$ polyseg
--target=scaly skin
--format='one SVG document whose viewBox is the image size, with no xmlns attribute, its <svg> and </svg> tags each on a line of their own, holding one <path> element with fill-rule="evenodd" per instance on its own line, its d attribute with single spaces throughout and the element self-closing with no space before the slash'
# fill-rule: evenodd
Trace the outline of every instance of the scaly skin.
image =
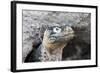
<svg viewBox="0 0 100 73">
<path fill-rule="evenodd" d="M 62 51 L 63 49 L 67 44 L 74 36 L 74 32 L 72 28 L 68 26 L 52 26 L 54 27 L 49 27 L 45 30 L 44 34 L 43 39 L 41 50 L 41 55 L 40 60 L 45 61 L 58 61 L 62 60 Z"/>
</svg>

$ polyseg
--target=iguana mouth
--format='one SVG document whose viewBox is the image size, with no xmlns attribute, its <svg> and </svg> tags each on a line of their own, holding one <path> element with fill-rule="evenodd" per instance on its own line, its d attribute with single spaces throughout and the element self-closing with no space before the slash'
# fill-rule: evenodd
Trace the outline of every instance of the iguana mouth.
<svg viewBox="0 0 100 73">
<path fill-rule="evenodd" d="M 55 42 L 57 38 L 55 37 L 50 37 L 48 40 L 51 42 L 49 43 L 54 43 Z"/>
<path fill-rule="evenodd" d="M 56 40 L 56 37 L 51 37 L 48 39 L 52 40 Z"/>
</svg>

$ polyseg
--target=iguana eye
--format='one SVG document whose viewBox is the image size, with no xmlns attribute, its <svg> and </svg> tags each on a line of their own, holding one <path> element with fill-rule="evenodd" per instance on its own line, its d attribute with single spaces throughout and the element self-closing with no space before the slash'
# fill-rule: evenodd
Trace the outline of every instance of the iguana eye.
<svg viewBox="0 0 100 73">
<path fill-rule="evenodd" d="M 62 32 L 61 31 L 61 28 L 57 27 L 55 27 L 54 29 L 53 27 L 53 32 L 58 33 Z"/>
</svg>

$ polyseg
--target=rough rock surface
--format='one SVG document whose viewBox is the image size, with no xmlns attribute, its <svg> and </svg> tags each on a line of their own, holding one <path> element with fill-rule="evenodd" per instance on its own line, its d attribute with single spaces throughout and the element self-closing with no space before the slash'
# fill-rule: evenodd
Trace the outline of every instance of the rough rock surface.
<svg viewBox="0 0 100 73">
<path fill-rule="evenodd" d="M 37 43 L 41 42 L 40 41 L 39 36 L 40 32 L 40 28 L 43 26 L 47 25 L 51 26 L 56 24 L 56 23 L 61 25 L 65 25 L 72 26 L 78 28 L 85 28 L 85 30 L 81 31 L 78 33 L 77 32 L 77 36 L 85 42 L 89 44 L 90 44 L 90 28 L 91 24 L 90 26 L 91 22 L 90 24 L 91 15 L 90 13 L 86 13 L 72 12 L 63 12 L 47 11 L 35 11 L 27 10 L 23 10 L 23 20 L 22 18 L 23 24 L 23 47 L 22 51 L 23 49 L 22 53 L 23 51 L 22 56 L 22 60 L 24 61 L 28 53 L 34 48 L 31 47 L 35 45 L 36 47 Z"/>
</svg>

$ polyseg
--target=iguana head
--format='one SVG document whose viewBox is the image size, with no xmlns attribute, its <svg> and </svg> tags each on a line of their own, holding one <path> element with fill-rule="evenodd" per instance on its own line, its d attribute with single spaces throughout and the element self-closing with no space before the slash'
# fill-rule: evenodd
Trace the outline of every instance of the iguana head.
<svg viewBox="0 0 100 73">
<path fill-rule="evenodd" d="M 43 45 L 47 48 L 53 49 L 58 48 L 62 48 L 74 37 L 74 33 L 73 29 L 69 26 L 52 26 L 50 27 L 49 27 L 45 30 L 43 38 Z"/>
</svg>

